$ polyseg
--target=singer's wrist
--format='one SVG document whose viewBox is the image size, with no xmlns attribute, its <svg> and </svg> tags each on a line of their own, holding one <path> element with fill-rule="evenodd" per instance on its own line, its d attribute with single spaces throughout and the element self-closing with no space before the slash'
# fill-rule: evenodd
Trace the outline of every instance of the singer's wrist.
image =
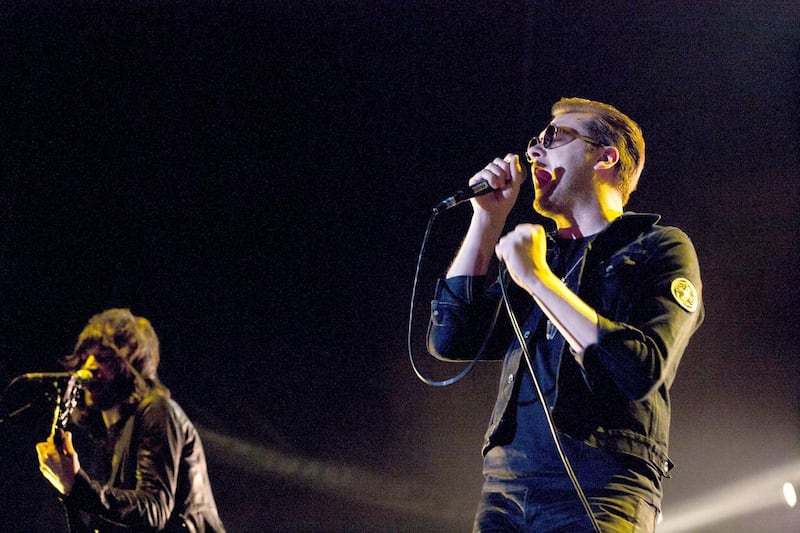
<svg viewBox="0 0 800 533">
<path fill-rule="evenodd" d="M 523 280 L 523 287 L 532 297 L 539 297 L 543 295 L 547 292 L 555 293 L 559 293 L 559 287 L 560 279 L 548 269 L 538 270 L 534 269 L 527 272 Z"/>
<path fill-rule="evenodd" d="M 504 215 L 500 215 L 483 210 L 475 209 L 473 212 L 471 220 L 471 225 L 473 229 L 486 233 L 490 233 L 495 236 L 494 241 L 498 240 L 505 226 L 506 216 Z"/>
</svg>

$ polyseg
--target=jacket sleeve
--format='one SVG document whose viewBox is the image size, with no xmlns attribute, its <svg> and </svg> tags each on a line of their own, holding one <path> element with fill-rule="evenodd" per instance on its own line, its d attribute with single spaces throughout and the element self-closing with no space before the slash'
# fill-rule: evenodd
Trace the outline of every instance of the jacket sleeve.
<svg viewBox="0 0 800 533">
<path fill-rule="evenodd" d="M 631 300 L 625 303 L 624 321 L 616 321 L 608 317 L 599 316 L 599 341 L 585 350 L 584 365 L 589 376 L 605 373 L 630 400 L 641 400 L 664 385 L 669 387 L 674 379 L 681 358 L 691 336 L 703 320 L 702 287 L 696 252 L 689 238 L 678 228 L 662 228 L 649 239 L 646 257 L 634 266 L 636 290 L 628 291 Z"/>
<path fill-rule="evenodd" d="M 502 332 L 510 330 L 500 308 L 501 300 L 500 286 L 496 282 L 487 288 L 485 276 L 459 276 L 451 278 L 438 280 L 434 298 L 431 305 L 431 315 L 427 335 L 427 344 L 429 353 L 438 359 L 445 361 L 457 361 L 472 360 L 479 352 L 482 359 L 493 360 L 502 359 L 510 337 Z"/>
<path fill-rule="evenodd" d="M 80 471 L 72 490 L 67 497 L 67 503 L 109 521 L 119 523 L 137 529 L 150 529 L 161 530 L 165 528 L 175 505 L 175 497 L 183 438 L 180 429 L 180 423 L 166 398 L 160 398 L 154 401 L 146 402 L 135 416 L 140 417 L 139 438 L 132 441 L 130 453 L 136 453 L 136 483 L 133 489 L 114 488 L 93 480 L 84 472 Z"/>
</svg>

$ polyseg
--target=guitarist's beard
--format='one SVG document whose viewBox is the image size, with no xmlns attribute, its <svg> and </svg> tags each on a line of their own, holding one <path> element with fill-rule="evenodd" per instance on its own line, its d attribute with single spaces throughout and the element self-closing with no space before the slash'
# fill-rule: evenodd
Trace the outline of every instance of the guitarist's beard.
<svg viewBox="0 0 800 533">
<path fill-rule="evenodd" d="M 130 396 L 134 390 L 134 386 L 130 379 L 123 375 L 118 374 L 111 380 L 101 380 L 97 379 L 93 380 L 85 386 L 85 402 L 88 408 L 103 411 L 124 403 Z"/>
</svg>

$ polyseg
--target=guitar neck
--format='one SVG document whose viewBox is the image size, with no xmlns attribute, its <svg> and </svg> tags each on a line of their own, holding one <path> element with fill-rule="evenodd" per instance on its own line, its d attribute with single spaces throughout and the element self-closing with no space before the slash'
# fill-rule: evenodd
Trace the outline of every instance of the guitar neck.
<svg viewBox="0 0 800 533">
<path fill-rule="evenodd" d="M 53 438 L 54 442 L 59 449 L 63 449 L 64 444 L 63 435 L 69 421 L 71 414 L 77 403 L 77 397 L 80 390 L 80 383 L 77 377 L 73 375 L 69 379 L 65 384 L 55 383 L 58 390 L 57 398 L 50 433 Z"/>
</svg>

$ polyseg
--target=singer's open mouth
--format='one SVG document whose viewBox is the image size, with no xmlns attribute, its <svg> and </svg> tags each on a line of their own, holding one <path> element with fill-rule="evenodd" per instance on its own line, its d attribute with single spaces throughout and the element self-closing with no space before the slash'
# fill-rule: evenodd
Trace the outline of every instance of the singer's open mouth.
<svg viewBox="0 0 800 533">
<path fill-rule="evenodd" d="M 536 167 L 533 174 L 535 179 L 538 186 L 543 186 L 549 183 L 555 179 L 552 173 L 548 170 L 543 167 Z"/>
</svg>

